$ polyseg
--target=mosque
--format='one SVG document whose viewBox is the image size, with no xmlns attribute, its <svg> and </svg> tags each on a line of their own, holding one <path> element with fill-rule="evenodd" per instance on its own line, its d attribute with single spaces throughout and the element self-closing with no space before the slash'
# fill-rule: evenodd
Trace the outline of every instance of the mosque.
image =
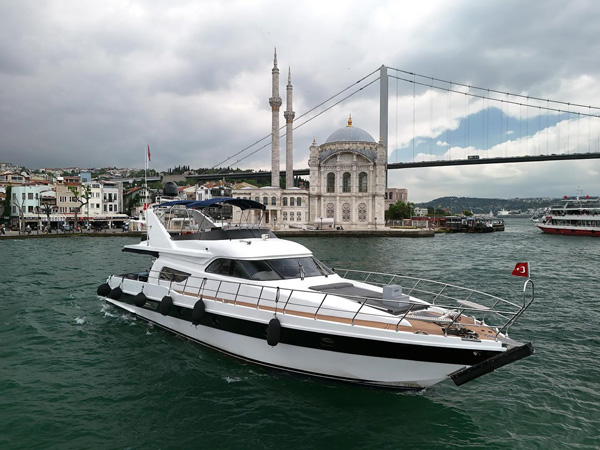
<svg viewBox="0 0 600 450">
<path fill-rule="evenodd" d="M 385 207 L 387 150 L 382 141 L 376 142 L 370 134 L 362 129 L 354 126 L 350 116 L 346 127 L 336 130 L 319 146 L 315 139 L 309 149 L 310 186 L 308 190 L 294 186 L 293 169 L 293 122 L 295 114 L 292 108 L 292 96 L 291 69 L 288 73 L 288 83 L 286 87 L 286 109 L 283 114 L 286 121 L 285 164 L 285 188 L 280 188 L 280 109 L 282 102 L 279 92 L 279 70 L 277 66 L 277 53 L 275 52 L 272 73 L 272 95 L 269 100 L 272 113 L 271 187 L 234 189 L 233 197 L 253 199 L 266 205 L 264 221 L 276 229 L 283 229 L 313 227 L 323 229 L 371 229 L 384 227 L 385 221 L 384 213 Z M 241 218 L 234 216 L 234 221 Z"/>
</svg>

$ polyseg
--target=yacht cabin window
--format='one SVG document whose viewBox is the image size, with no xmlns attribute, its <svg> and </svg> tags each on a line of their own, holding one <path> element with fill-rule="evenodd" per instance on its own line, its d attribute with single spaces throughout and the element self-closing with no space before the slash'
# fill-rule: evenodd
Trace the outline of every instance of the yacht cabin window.
<svg viewBox="0 0 600 450">
<path fill-rule="evenodd" d="M 171 268 L 165 266 L 161 270 L 159 275 L 159 279 L 169 281 L 180 283 L 185 281 L 191 274 Z"/>
<path fill-rule="evenodd" d="M 223 258 L 217 259 L 208 265 L 205 272 L 233 277 L 255 280 L 277 280 L 329 275 L 334 272 L 313 257 L 301 257 L 299 258 L 288 258 L 264 260 L 234 260 Z"/>
</svg>

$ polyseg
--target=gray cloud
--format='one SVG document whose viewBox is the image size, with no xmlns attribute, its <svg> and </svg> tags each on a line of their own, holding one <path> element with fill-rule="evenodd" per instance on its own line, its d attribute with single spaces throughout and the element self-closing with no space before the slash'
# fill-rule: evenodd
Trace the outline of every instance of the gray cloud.
<svg viewBox="0 0 600 450">
<path fill-rule="evenodd" d="M 273 47 L 277 45 L 281 75 L 281 94 L 284 98 L 287 67 L 291 65 L 294 85 L 294 106 L 297 116 L 383 65 L 452 81 L 571 102 L 600 105 L 597 26 L 600 18 L 600 4 L 592 1 L 522 3 L 517 1 L 407 3 L 392 1 L 372 3 L 349 1 L 287 3 L 270 0 L 252 2 L 97 1 L 59 0 L 41 2 L 0 0 L 0 160 L 33 168 L 71 166 L 143 166 L 145 144 L 152 147 L 152 165 L 160 170 L 185 163 L 197 168 L 214 165 L 270 132 L 270 80 Z M 438 195 L 483 195 L 481 185 L 491 178 L 490 196 L 521 196 L 536 182 L 558 176 L 565 186 L 535 188 L 552 196 L 573 193 L 579 184 L 592 195 L 600 193 L 597 177 L 599 162 L 580 163 L 568 163 L 558 172 L 553 164 L 522 165 L 518 171 L 504 165 L 472 172 L 455 169 L 423 169 L 389 175 L 394 187 L 407 187 L 412 200 L 425 200 Z M 295 131 L 296 160 L 305 161 L 312 138 L 322 143 L 332 131 L 343 126 L 351 112 L 355 124 L 378 138 L 378 82 L 359 94 Z M 265 149 L 239 163 L 241 167 L 269 168 L 269 149 Z M 395 129 L 394 88 L 390 83 L 390 134 Z M 448 186 L 440 182 L 440 173 L 453 181 Z"/>
</svg>

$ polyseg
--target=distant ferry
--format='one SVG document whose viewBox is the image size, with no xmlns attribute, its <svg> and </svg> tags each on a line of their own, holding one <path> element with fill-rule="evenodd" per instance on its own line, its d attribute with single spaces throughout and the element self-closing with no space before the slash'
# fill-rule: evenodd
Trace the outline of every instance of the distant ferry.
<svg viewBox="0 0 600 450">
<path fill-rule="evenodd" d="M 536 224 L 543 232 L 553 234 L 595 236 L 600 237 L 600 199 L 587 197 L 583 199 L 578 198 L 569 200 L 565 199 L 562 205 L 552 206 L 546 214 L 544 221 Z"/>
</svg>

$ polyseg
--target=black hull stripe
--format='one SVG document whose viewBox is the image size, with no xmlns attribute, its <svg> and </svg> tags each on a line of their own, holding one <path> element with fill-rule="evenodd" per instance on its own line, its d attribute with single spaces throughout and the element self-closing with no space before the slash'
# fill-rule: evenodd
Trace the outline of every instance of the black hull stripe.
<svg viewBox="0 0 600 450">
<path fill-rule="evenodd" d="M 286 328 L 285 323 L 285 315 L 279 314 L 282 325 L 280 343 L 301 347 L 358 355 L 415 361 L 462 365 L 474 365 L 491 357 L 501 352 L 450 348 L 398 343 L 365 339 L 361 338 Z M 236 334 L 265 340 L 267 346 L 266 339 L 267 324 L 206 312 L 201 320 L 200 325 Z M 176 306 L 171 309 L 170 316 L 187 322 L 191 322 L 192 309 Z M 143 308 L 158 313 L 159 302 L 150 299 Z M 125 294 L 119 301 L 133 305 L 133 297 Z"/>
<path fill-rule="evenodd" d="M 136 316 L 175 335 L 180 336 L 205 347 L 236 359 L 267 368 L 303 376 L 307 376 L 320 379 L 331 380 L 344 383 L 350 383 L 361 386 L 372 387 L 408 392 L 417 392 L 426 389 L 425 387 L 407 386 L 392 384 L 386 384 L 381 382 L 329 375 L 271 364 L 266 363 L 263 361 L 245 357 L 238 354 L 229 352 L 219 347 L 217 347 L 167 327 L 146 317 Z"/>
</svg>

